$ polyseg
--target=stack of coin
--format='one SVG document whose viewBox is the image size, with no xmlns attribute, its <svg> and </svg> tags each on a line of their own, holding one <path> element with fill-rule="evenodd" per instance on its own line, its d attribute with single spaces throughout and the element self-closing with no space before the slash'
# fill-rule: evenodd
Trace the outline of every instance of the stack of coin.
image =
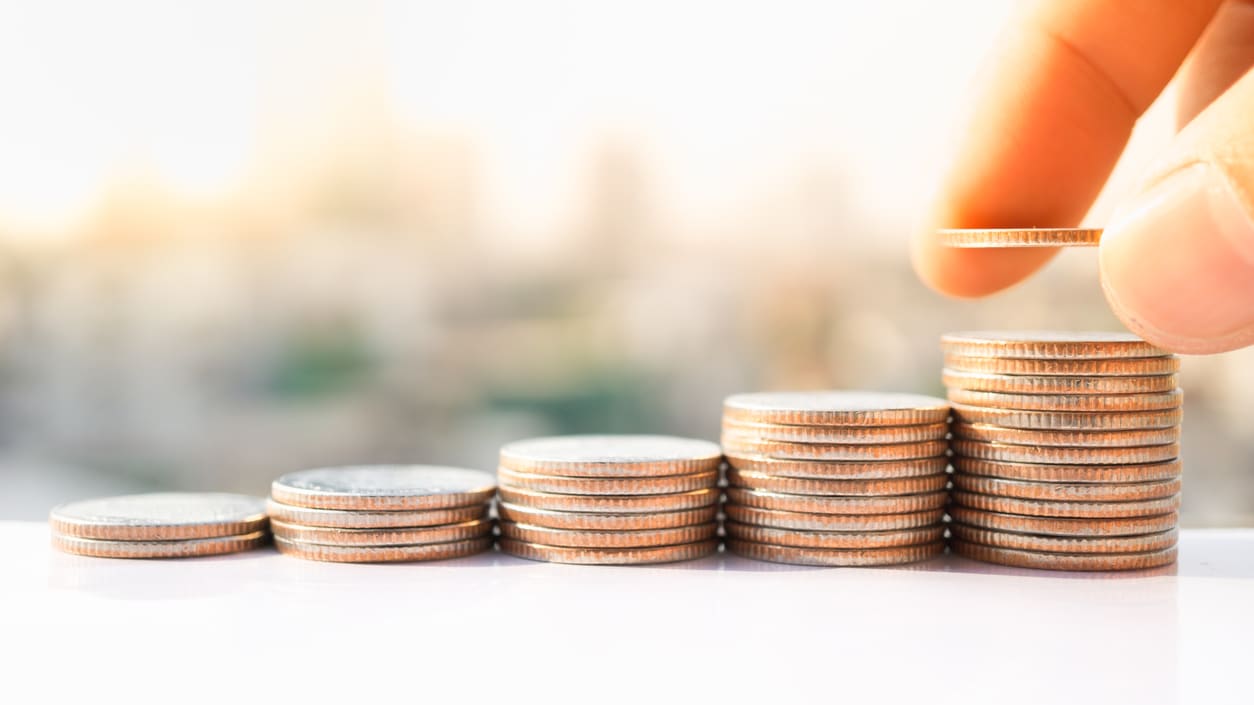
<svg viewBox="0 0 1254 705">
<path fill-rule="evenodd" d="M 1152 568 L 1175 561 L 1181 468 L 1178 444 L 1182 394 L 1177 385 L 1178 358 L 1127 333 L 971 332 L 943 336 L 944 379 L 953 408 L 952 445 L 954 470 L 950 528 L 952 551 L 975 559 L 1023 567 L 1069 570 L 1110 570 Z"/>
<path fill-rule="evenodd" d="M 480 470 L 416 465 L 412 466 L 367 466 L 314 469 L 284 475 L 273 481 L 268 509 L 276 546 L 281 553 L 312 560 L 340 562 L 388 562 L 434 560 L 466 556 L 490 549 L 493 540 L 489 506 L 496 488 L 492 474 Z"/>
<path fill-rule="evenodd" d="M 269 537 L 264 499 L 250 496 L 214 493 L 153 493 L 72 502 L 54 508 L 50 514 L 53 546 L 60 550 L 81 555 L 115 558 L 176 558 L 215 555 L 243 551 L 262 546 Z"/>
<path fill-rule="evenodd" d="M 721 439 L 728 464 L 725 532 L 729 551 L 751 558 L 786 563 L 833 566 L 880 565 L 911 562 L 939 555 L 944 549 L 943 508 L 946 502 L 948 405 L 944 400 L 920 395 L 841 391 L 739 394 L 725 399 Z"/>
<path fill-rule="evenodd" d="M 608 435 L 539 438 L 506 444 L 500 451 L 499 486 L 500 546 L 504 552 L 533 560 L 586 564 L 641 564 L 689 560 L 717 552 L 718 478 L 722 455 L 718 445 L 707 441 L 663 436 Z"/>
</svg>

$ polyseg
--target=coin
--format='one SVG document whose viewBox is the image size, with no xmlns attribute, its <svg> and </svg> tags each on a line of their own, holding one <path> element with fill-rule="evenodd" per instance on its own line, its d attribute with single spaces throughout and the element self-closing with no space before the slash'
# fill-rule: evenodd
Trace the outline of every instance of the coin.
<svg viewBox="0 0 1254 705">
<path fill-rule="evenodd" d="M 940 229 L 938 233 L 943 246 L 954 248 L 1034 248 L 1068 246 L 1082 246 L 1096 247 L 1100 242 L 1102 228 L 998 228 L 996 229 Z"/>
<path fill-rule="evenodd" d="M 521 542 L 560 547 L 593 548 L 613 548 L 654 547 L 686 544 L 716 539 L 718 524 L 712 521 L 704 524 L 671 528 L 628 531 L 607 531 L 556 529 L 505 521 L 500 524 L 500 535 L 505 538 Z"/>
<path fill-rule="evenodd" d="M 952 504 L 998 513 L 1053 517 L 1092 518 L 1111 518 L 1155 516 L 1179 511 L 1180 496 L 1138 501 L 1110 502 L 1088 501 L 1056 501 L 1036 500 L 986 495 L 956 489 L 951 492 Z"/>
<path fill-rule="evenodd" d="M 1018 445 L 977 441 L 955 438 L 952 442 L 952 450 L 956 456 L 1013 462 L 1047 463 L 1077 465 L 1090 464 L 1143 464 L 1169 461 L 1179 456 L 1179 445 L 1175 443 L 1151 446 L 1102 448 L 1098 447 L 1065 447 Z"/>
<path fill-rule="evenodd" d="M 993 357 L 1059 360 L 1164 357 L 1170 354 L 1129 333 L 1111 332 L 1012 331 L 969 331 L 942 335 L 942 348 L 946 354 L 968 357 Z"/>
<path fill-rule="evenodd" d="M 717 503 L 720 494 L 716 488 L 710 488 L 681 493 L 658 495 L 630 495 L 608 496 L 571 495 L 536 492 L 503 486 L 498 489 L 502 502 L 535 508 L 561 511 L 618 514 L 678 511 L 706 506 Z"/>
<path fill-rule="evenodd" d="M 949 477 L 945 472 L 930 476 L 908 478 L 853 480 L 807 479 L 780 477 L 758 472 L 730 468 L 727 472 L 728 481 L 732 486 L 793 494 L 812 495 L 875 496 L 917 494 L 945 489 Z"/>
<path fill-rule="evenodd" d="M 1180 437 L 1179 426 L 1160 429 L 1139 429 L 1108 431 L 1039 430 L 1033 429 L 1021 429 L 984 424 L 971 424 L 956 421 L 951 428 L 955 439 L 1035 446 L 1119 448 L 1173 444 L 1178 442 Z"/>
<path fill-rule="evenodd" d="M 1147 482 L 1123 483 L 1086 483 L 1066 484 L 1047 482 L 1030 482 L 956 473 L 952 479 L 955 488 L 963 491 L 998 496 L 1057 501 L 1098 502 L 1132 502 L 1173 496 L 1180 491 L 1181 482 L 1179 478 Z"/>
<path fill-rule="evenodd" d="M 220 537 L 235 537 L 265 530 L 267 523 L 264 500 L 252 496 L 218 493 L 149 493 L 78 501 L 60 505 L 51 510 L 49 520 L 52 530 L 63 535 L 81 538 L 120 541 L 160 541 Z"/>
<path fill-rule="evenodd" d="M 460 523 L 485 518 L 488 514 L 488 504 L 482 504 L 445 509 L 406 511 L 359 511 L 304 508 L 283 504 L 269 500 L 265 507 L 272 520 L 307 526 L 346 529 L 412 528 Z"/>
<path fill-rule="evenodd" d="M 495 478 L 489 473 L 476 470 L 446 467 L 412 465 L 408 466 L 365 466 L 326 468 L 289 473 L 274 480 L 271 490 L 272 498 L 279 503 L 311 508 L 354 510 L 422 510 L 469 506 L 487 502 L 495 491 Z"/>
<path fill-rule="evenodd" d="M 715 486 L 718 480 L 718 470 L 686 475 L 620 478 L 612 477 L 566 477 L 516 472 L 503 467 L 498 469 L 498 478 L 501 484 L 521 489 L 564 494 L 605 495 L 635 495 L 679 493 Z"/>
<path fill-rule="evenodd" d="M 949 417 L 949 406 L 944 400 L 924 395 L 857 391 L 819 391 L 815 392 L 777 392 L 738 394 L 728 397 L 724 402 L 724 418 L 747 423 L 760 423 L 831 426 L 904 425 L 941 423 Z"/>
<path fill-rule="evenodd" d="M 735 504 L 727 504 L 723 508 L 729 520 L 741 523 L 774 528 L 813 531 L 852 532 L 861 531 L 887 531 L 908 529 L 928 526 L 941 522 L 945 510 L 940 508 L 915 512 L 895 514 L 854 515 L 805 513 L 763 509 Z"/>
<path fill-rule="evenodd" d="M 1031 376 L 973 373 L 944 369 L 942 373 L 942 381 L 945 386 L 967 390 L 1025 394 L 1136 394 L 1169 392 L 1177 387 L 1177 375 L 1139 376 Z"/>
<path fill-rule="evenodd" d="M 937 440 L 912 443 L 877 445 L 844 445 L 791 443 L 768 441 L 747 441 L 723 435 L 722 441 L 726 452 L 741 455 L 751 455 L 790 460 L 841 460 L 872 461 L 914 459 L 944 455 L 948 445 L 947 440 Z"/>
<path fill-rule="evenodd" d="M 406 528 L 382 529 L 345 529 L 305 526 L 272 520 L 272 531 L 275 537 L 303 544 L 318 544 L 344 546 L 386 546 L 443 543 L 467 540 L 492 534 L 492 523 L 491 519 L 477 519 L 452 525 Z"/>
<path fill-rule="evenodd" d="M 944 525 L 889 531 L 826 532 L 820 531 L 805 531 L 764 527 L 726 521 L 725 530 L 729 539 L 781 546 L 827 549 L 870 549 L 903 546 L 910 546 L 941 541 L 945 532 Z"/>
<path fill-rule="evenodd" d="M 741 422 L 726 418 L 723 422 L 723 434 L 748 440 L 753 439 L 801 443 L 854 444 L 898 444 L 943 439 L 948 431 L 948 425 L 944 422 L 898 426 L 806 426 Z"/>
<path fill-rule="evenodd" d="M 538 438 L 505 444 L 500 451 L 500 466 L 517 472 L 575 477 L 645 477 L 702 473 L 717 469 L 721 462 L 721 450 L 717 444 L 704 440 L 652 435 L 577 435 L 570 436 Z"/>
<path fill-rule="evenodd" d="M 950 506 L 947 511 L 955 522 L 975 527 L 1028 534 L 1077 537 L 1102 537 L 1142 535 L 1166 531 L 1175 527 L 1179 517 L 1175 512 L 1152 516 L 1098 519 L 1039 517 L 988 512 L 961 506 Z"/>
<path fill-rule="evenodd" d="M 200 557 L 240 552 L 260 547 L 270 538 L 268 532 L 263 530 L 242 535 L 174 540 L 149 541 L 145 540 L 111 540 L 83 538 L 52 532 L 52 546 L 63 552 L 87 556 L 109 558 L 177 558 Z"/>
<path fill-rule="evenodd" d="M 957 472 L 967 475 L 979 475 L 1006 479 L 1039 482 L 1082 483 L 1090 482 L 1107 483 L 1143 482 L 1179 478 L 1183 466 L 1179 459 L 1166 462 L 1140 465 L 1055 465 L 994 461 L 955 456 L 951 459 Z"/>
<path fill-rule="evenodd" d="M 364 563 L 369 562 L 400 562 L 442 560 L 472 555 L 491 549 L 493 542 L 492 537 L 488 536 L 473 539 L 443 543 L 387 546 L 348 546 L 305 543 L 283 539 L 275 536 L 275 545 L 280 553 L 308 560 L 331 562 Z"/>
<path fill-rule="evenodd" d="M 820 566 L 864 566 L 887 565 L 915 562 L 941 555 L 944 551 L 944 542 L 938 541 L 934 543 L 900 547 L 840 550 L 783 546 L 728 538 L 727 545 L 729 552 L 751 559 L 790 564 Z"/>
<path fill-rule="evenodd" d="M 1163 566 L 1176 562 L 1177 547 L 1139 553 L 1086 554 L 1049 553 L 990 547 L 959 540 L 951 540 L 950 546 L 954 553 L 976 560 L 1018 567 L 1057 570 L 1087 571 L 1096 570 L 1137 570 Z"/>
<path fill-rule="evenodd" d="M 1011 410 L 958 404 L 954 404 L 952 410 L 955 421 L 966 423 L 982 423 L 1017 428 L 1049 430 L 1121 430 L 1170 428 L 1179 424 L 1182 417 L 1181 409 L 1128 412 L 1095 413 Z"/>
<path fill-rule="evenodd" d="M 945 472 L 949 460 L 943 456 L 905 460 L 860 462 L 856 461 L 799 461 L 775 459 L 729 452 L 727 459 L 730 465 L 740 470 L 760 472 L 778 477 L 786 477 L 820 479 L 864 479 L 916 477 L 933 475 Z"/>
<path fill-rule="evenodd" d="M 501 549 L 506 553 L 530 560 L 577 564 L 622 565 L 663 563 L 691 560 L 716 553 L 719 545 L 717 539 L 670 546 L 630 548 L 583 548 L 550 546 L 502 538 L 500 542 Z"/>
<path fill-rule="evenodd" d="M 954 523 L 949 530 L 956 539 L 980 545 L 1048 553 L 1096 554 L 1115 553 L 1133 553 L 1162 550 L 1174 546 L 1177 542 L 1178 532 L 1174 528 L 1153 534 L 1132 536 L 1104 537 L 1070 537 L 1042 536 L 989 530 Z"/>
<path fill-rule="evenodd" d="M 588 513 L 548 510 L 501 502 L 496 505 L 502 521 L 511 521 L 523 524 L 559 529 L 617 531 L 643 530 L 679 527 L 707 523 L 715 520 L 719 507 L 715 504 L 695 509 L 667 512 L 622 514 Z"/>
<path fill-rule="evenodd" d="M 944 360 L 945 367 L 953 370 L 991 374 L 1043 376 L 1100 376 L 1105 377 L 1171 375 L 1180 370 L 1180 359 L 1174 355 L 1142 358 L 1053 360 L 998 357 L 977 357 L 946 354 Z"/>
<path fill-rule="evenodd" d="M 1075 395 L 1015 394 L 974 391 L 950 388 L 947 393 L 950 400 L 956 404 L 993 407 L 1006 410 L 1075 411 L 1113 412 L 1147 411 L 1178 408 L 1182 402 L 1182 392 L 1178 389 L 1165 393 L 1113 395 Z"/>
<path fill-rule="evenodd" d="M 880 497 L 828 497 L 780 493 L 730 487 L 726 490 L 729 502 L 758 508 L 817 514 L 896 514 L 921 511 L 943 507 L 947 494 L 943 491 L 920 494 Z"/>
</svg>

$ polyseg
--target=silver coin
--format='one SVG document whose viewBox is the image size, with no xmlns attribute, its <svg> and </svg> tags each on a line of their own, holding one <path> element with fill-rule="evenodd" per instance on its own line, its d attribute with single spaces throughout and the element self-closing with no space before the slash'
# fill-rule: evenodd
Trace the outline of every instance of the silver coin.
<svg viewBox="0 0 1254 705">
<path fill-rule="evenodd" d="M 771 392 L 738 394 L 727 397 L 724 402 L 724 413 L 727 418 L 760 423 L 831 425 L 893 425 L 928 424 L 942 422 L 948 417 L 949 405 L 945 400 L 924 395 L 900 393 L 832 390 L 807 392 Z"/>
<path fill-rule="evenodd" d="M 519 472 L 576 476 L 651 476 L 689 474 L 707 471 L 718 467 L 722 453 L 718 444 L 704 440 L 658 435 L 574 435 L 568 436 L 535 438 L 506 444 L 500 451 L 500 466 Z"/>
<path fill-rule="evenodd" d="M 432 509 L 465 506 L 486 502 L 496 489 L 495 475 L 483 471 L 451 467 L 411 465 L 407 466 L 355 466 L 306 470 L 283 475 L 273 482 L 271 491 L 274 500 L 283 504 L 324 509 L 397 510 Z"/>
<path fill-rule="evenodd" d="M 72 537 L 107 540 L 142 540 L 155 541 L 242 535 L 264 529 L 266 524 L 265 499 L 246 495 L 219 493 L 150 493 L 77 501 L 58 506 L 50 511 L 50 523 L 54 531 Z"/>
<path fill-rule="evenodd" d="M 1166 356 L 1170 354 L 1130 333 L 1096 331 L 1086 332 L 1038 331 L 966 331 L 942 335 L 942 347 L 948 355 L 1042 359 L 1085 359 L 1138 358 Z"/>
</svg>

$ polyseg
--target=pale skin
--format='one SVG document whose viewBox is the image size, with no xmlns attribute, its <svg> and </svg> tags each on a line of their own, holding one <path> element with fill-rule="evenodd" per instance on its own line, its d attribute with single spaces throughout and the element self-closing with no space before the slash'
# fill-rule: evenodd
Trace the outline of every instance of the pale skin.
<svg viewBox="0 0 1254 705">
<path fill-rule="evenodd" d="M 938 240 L 937 227 L 1070 227 L 1080 222 L 1108 178 L 1137 120 L 1174 77 L 1178 80 L 1176 113 L 1180 129 L 1173 143 L 1145 175 L 1142 188 L 1117 207 L 1100 245 L 1102 285 L 1111 307 L 1130 330 L 1163 347 L 1182 353 L 1216 353 L 1254 344 L 1254 0 L 1042 0 L 1023 7 L 990 60 L 988 72 L 927 221 L 912 240 L 912 260 L 921 278 L 935 289 L 954 296 L 979 297 L 1001 290 L 1031 275 L 1057 253 L 1051 249 L 978 250 L 945 248 Z"/>
</svg>

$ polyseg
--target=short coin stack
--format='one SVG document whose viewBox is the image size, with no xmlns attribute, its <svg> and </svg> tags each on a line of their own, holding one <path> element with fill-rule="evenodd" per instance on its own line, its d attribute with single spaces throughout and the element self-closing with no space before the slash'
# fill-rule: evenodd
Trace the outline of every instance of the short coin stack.
<svg viewBox="0 0 1254 705">
<path fill-rule="evenodd" d="M 864 392 L 832 391 L 738 394 L 725 399 L 721 441 L 729 465 L 725 528 L 728 550 L 750 558 L 786 563 L 833 566 L 900 564 L 930 558 L 944 552 L 943 508 L 946 502 L 948 405 L 944 400 L 920 395 Z"/>
<path fill-rule="evenodd" d="M 243 495 L 215 493 L 152 493 L 72 502 L 56 507 L 49 513 L 53 545 L 60 550 L 81 555 L 115 558 L 176 558 L 215 555 L 249 550 L 265 544 L 269 537 L 264 499 Z"/>
<path fill-rule="evenodd" d="M 311 560 L 339 562 L 388 562 L 434 560 L 466 556 L 489 549 L 493 541 L 489 505 L 496 488 L 492 474 L 483 471 L 445 467 L 416 465 L 412 466 L 365 466 L 316 469 L 285 474 L 273 482 L 268 510 L 278 552 Z"/>
<path fill-rule="evenodd" d="M 508 444 L 500 451 L 499 483 L 500 547 L 504 552 L 533 560 L 582 564 L 641 564 L 689 560 L 717 552 L 718 476 L 722 453 L 716 444 L 706 441 L 665 436 L 633 435 L 591 435 L 531 439 Z"/>
<path fill-rule="evenodd" d="M 1182 393 L 1177 387 L 1178 359 L 1132 335 L 1119 333 L 971 332 L 943 336 L 944 378 L 953 407 L 952 444 L 954 468 L 950 531 L 952 551 L 975 559 L 1023 567 L 1069 570 L 1147 569 L 1175 562 L 1181 467 L 1179 445 Z"/>
</svg>

